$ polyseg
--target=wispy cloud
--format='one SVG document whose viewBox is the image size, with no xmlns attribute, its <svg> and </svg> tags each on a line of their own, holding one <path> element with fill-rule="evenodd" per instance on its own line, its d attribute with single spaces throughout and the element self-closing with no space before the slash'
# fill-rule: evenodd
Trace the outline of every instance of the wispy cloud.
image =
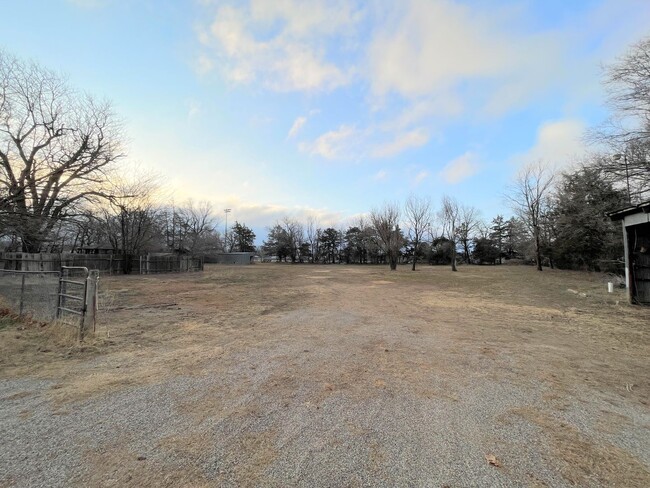
<svg viewBox="0 0 650 488">
<path fill-rule="evenodd" d="M 476 161 L 476 155 L 471 152 L 467 152 L 451 161 L 444 167 L 440 173 L 440 177 L 447 183 L 452 184 L 457 184 L 474 175 L 479 171 L 480 166 Z"/>
<path fill-rule="evenodd" d="M 373 176 L 373 180 L 378 181 L 384 181 L 386 180 L 388 176 L 388 172 L 386 170 L 382 169 L 381 169 Z"/>
<path fill-rule="evenodd" d="M 197 57 L 194 63 L 194 68 L 199 75 L 204 75 L 212 71 L 214 67 L 214 63 L 211 58 L 203 54 Z"/>
<path fill-rule="evenodd" d="M 306 123 L 308 118 L 304 116 L 300 116 L 295 119 L 295 120 L 290 129 L 288 133 L 288 138 L 294 138 Z"/>
<path fill-rule="evenodd" d="M 427 170 L 423 170 L 419 172 L 418 172 L 414 178 L 413 179 L 413 184 L 416 186 L 420 184 L 427 178 L 431 175 L 430 174 Z"/>
<path fill-rule="evenodd" d="M 359 134 L 359 132 L 354 126 L 348 125 L 342 125 L 335 130 L 324 133 L 311 143 L 301 143 L 299 147 L 302 151 L 331 160 L 338 159 L 347 159 L 353 156 L 353 143 Z"/>
<path fill-rule="evenodd" d="M 79 7 L 87 9 L 92 9 L 102 7 L 110 0 L 65 0 L 70 4 Z"/>
<path fill-rule="evenodd" d="M 396 155 L 408 149 L 425 145 L 429 140 L 429 135 L 424 129 L 420 128 L 404 133 L 398 135 L 393 140 L 386 143 L 382 143 L 375 147 L 371 153 L 372 156 L 376 158 L 384 158 Z"/>
<path fill-rule="evenodd" d="M 201 111 L 200 104 L 195 100 L 189 100 L 188 105 L 188 110 L 187 117 L 188 121 L 190 121 L 194 119 L 199 115 Z"/>
</svg>

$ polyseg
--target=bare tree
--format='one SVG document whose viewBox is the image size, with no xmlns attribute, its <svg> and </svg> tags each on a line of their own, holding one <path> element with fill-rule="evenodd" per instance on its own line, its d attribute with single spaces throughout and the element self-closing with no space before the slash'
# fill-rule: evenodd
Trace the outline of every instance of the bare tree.
<svg viewBox="0 0 650 488">
<path fill-rule="evenodd" d="M 76 216 L 84 204 L 96 202 L 97 197 L 105 195 L 106 170 L 122 156 L 121 130 L 110 104 L 76 92 L 59 75 L 36 64 L 23 62 L 0 50 L 0 213 L 4 225 L 11 228 L 20 237 L 24 252 L 38 252 L 47 240 L 57 222 Z"/>
<path fill-rule="evenodd" d="M 461 210 L 457 200 L 452 197 L 444 196 L 442 200 L 442 208 L 439 215 L 442 225 L 442 235 L 447 238 L 451 245 L 451 268 L 453 272 L 457 271 L 456 259 L 457 249 L 456 251 L 458 233 L 458 229 L 461 223 Z"/>
<path fill-rule="evenodd" d="M 463 247 L 464 260 L 468 263 L 470 262 L 470 257 L 469 244 L 480 223 L 480 213 L 477 208 L 470 206 L 461 206 L 459 209 L 459 224 L 457 230 L 458 239 Z"/>
<path fill-rule="evenodd" d="M 370 220 L 379 239 L 382 250 L 386 253 L 391 270 L 395 270 L 397 266 L 397 262 L 399 254 L 399 250 L 402 244 L 402 238 L 399 223 L 400 212 L 398 204 L 386 203 L 379 209 L 373 209 L 370 214 Z"/>
<path fill-rule="evenodd" d="M 405 215 L 409 228 L 409 235 L 413 243 L 414 248 L 413 253 L 412 271 L 415 271 L 418 257 L 422 241 L 425 234 L 430 229 L 432 217 L 431 208 L 431 201 L 427 198 L 421 198 L 414 195 L 410 195 L 405 204 Z"/>
<path fill-rule="evenodd" d="M 123 271 L 126 275 L 131 272 L 132 258 L 142 253 L 158 236 L 157 219 L 161 208 L 155 204 L 154 195 L 158 187 L 155 176 L 138 175 L 128 180 L 117 177 L 112 178 L 111 197 L 97 211 L 107 238 L 115 251 L 119 251 L 123 260 Z"/>
<path fill-rule="evenodd" d="M 287 239 L 287 243 L 289 250 L 289 256 L 292 263 L 295 263 L 299 256 L 299 250 L 304 240 L 304 230 L 302 224 L 296 220 L 285 217 L 282 221 L 281 225 L 286 233 Z"/>
<path fill-rule="evenodd" d="M 514 211 L 525 224 L 534 241 L 537 269 L 542 272 L 541 237 L 543 211 L 548 205 L 555 176 L 554 172 L 547 168 L 540 162 L 526 165 L 520 172 L 506 197 Z"/>
<path fill-rule="evenodd" d="M 316 220 L 313 216 L 309 216 L 307 220 L 306 231 L 306 238 L 309 245 L 310 251 L 310 261 L 313 263 L 318 254 L 319 236 L 320 238 L 319 231 L 320 227 Z"/>
<path fill-rule="evenodd" d="M 605 144 L 610 154 L 595 156 L 593 164 L 602 169 L 606 177 L 618 186 L 626 185 L 629 201 L 645 200 L 650 194 L 650 37 L 646 37 L 630 48 L 626 54 L 610 65 L 605 67 L 604 76 L 604 84 L 607 95 L 607 104 L 610 110 L 610 116 L 604 123 L 588 132 L 588 140 L 601 146 Z"/>
<path fill-rule="evenodd" d="M 599 140 L 604 139 L 617 144 L 627 144 L 633 141 L 649 140 L 650 136 L 650 37 L 646 37 L 632 46 L 628 52 L 616 62 L 606 67 L 604 84 L 608 95 L 607 101 L 612 113 L 605 125 L 595 134 Z"/>
<path fill-rule="evenodd" d="M 186 204 L 177 211 L 180 227 L 184 233 L 182 244 L 191 254 L 201 249 L 205 237 L 213 233 L 219 221 L 214 216 L 213 208 L 211 203 L 207 201 L 203 201 L 196 203 L 189 199 Z M 229 247 L 231 252 L 234 244 Z"/>
</svg>

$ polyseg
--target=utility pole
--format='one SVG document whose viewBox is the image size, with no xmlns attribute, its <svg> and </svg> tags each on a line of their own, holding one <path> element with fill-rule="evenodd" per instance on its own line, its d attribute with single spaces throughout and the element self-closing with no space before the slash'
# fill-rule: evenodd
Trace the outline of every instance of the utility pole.
<svg viewBox="0 0 650 488">
<path fill-rule="evenodd" d="M 631 197 L 629 177 L 629 170 L 627 152 L 627 148 L 623 154 L 616 154 L 611 157 L 615 161 L 619 161 L 623 156 L 625 166 L 626 176 L 626 182 L 628 199 L 628 203 L 631 203 Z"/>
<path fill-rule="evenodd" d="M 228 221 L 228 215 L 231 211 L 231 209 L 230 208 L 226 208 L 225 210 L 224 208 L 225 218 L 225 228 L 224 247 L 224 252 L 227 252 L 227 241 Z"/>
</svg>

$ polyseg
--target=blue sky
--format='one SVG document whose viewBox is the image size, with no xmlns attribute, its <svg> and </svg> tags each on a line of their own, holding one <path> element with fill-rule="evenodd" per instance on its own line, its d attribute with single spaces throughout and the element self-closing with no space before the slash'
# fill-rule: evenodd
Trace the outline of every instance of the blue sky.
<svg viewBox="0 0 650 488">
<path fill-rule="evenodd" d="M 583 153 L 582 131 L 605 118 L 600 67 L 624 53 L 628 46 L 650 32 L 650 4 L 647 0 L 455 1 L 418 0 L 362 2 L 339 0 L 194 1 L 148 0 L 3 1 L 0 46 L 16 56 L 33 59 L 68 76 L 74 86 L 113 101 L 126 126 L 130 161 L 160 173 L 175 200 L 210 200 L 216 209 L 232 208 L 231 221 L 235 219 L 259 229 L 285 216 L 303 219 L 312 214 L 324 225 L 342 222 L 387 201 L 402 201 L 411 193 L 430 197 L 436 204 L 444 194 L 455 196 L 461 203 L 477 206 L 486 219 L 507 211 L 502 195 L 519 166 L 540 159 L 552 166 L 566 167 Z"/>
</svg>

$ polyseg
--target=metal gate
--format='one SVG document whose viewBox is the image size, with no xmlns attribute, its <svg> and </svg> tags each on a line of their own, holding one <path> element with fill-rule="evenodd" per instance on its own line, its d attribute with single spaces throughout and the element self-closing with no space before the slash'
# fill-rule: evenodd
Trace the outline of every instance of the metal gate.
<svg viewBox="0 0 650 488">
<path fill-rule="evenodd" d="M 79 340 L 83 339 L 84 328 L 84 324 L 87 308 L 87 291 L 89 270 L 85 267 L 70 267 L 62 266 L 59 281 L 58 299 L 56 315 L 57 319 L 65 322 L 70 314 L 74 315 L 78 317 L 77 321 L 79 329 Z"/>
</svg>

